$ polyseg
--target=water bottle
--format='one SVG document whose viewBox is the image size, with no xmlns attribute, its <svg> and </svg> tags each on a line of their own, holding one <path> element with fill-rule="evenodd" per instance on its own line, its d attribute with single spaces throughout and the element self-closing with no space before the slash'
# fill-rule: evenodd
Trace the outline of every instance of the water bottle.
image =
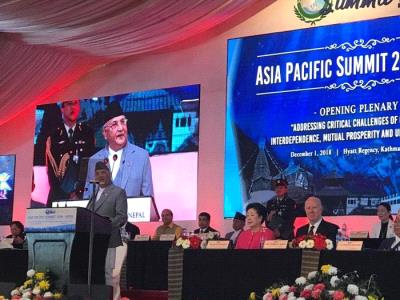
<svg viewBox="0 0 400 300">
<path fill-rule="evenodd" d="M 336 243 L 343 240 L 343 238 L 342 234 L 340 230 L 338 230 L 336 236 Z"/>
<path fill-rule="evenodd" d="M 261 235 L 260 240 L 260 249 L 263 249 L 264 248 L 264 244 L 265 240 L 263 235 Z"/>
</svg>

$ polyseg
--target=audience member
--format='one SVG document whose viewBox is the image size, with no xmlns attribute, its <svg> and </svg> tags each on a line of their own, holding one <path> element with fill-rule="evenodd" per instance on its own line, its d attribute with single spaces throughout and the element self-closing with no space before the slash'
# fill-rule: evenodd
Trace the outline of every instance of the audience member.
<svg viewBox="0 0 400 300">
<path fill-rule="evenodd" d="M 210 221 L 211 217 L 209 213 L 205 212 L 201 212 L 198 216 L 198 224 L 199 228 L 195 230 L 194 231 L 195 234 L 213 232 L 218 232 L 218 231 L 210 226 Z"/>
<path fill-rule="evenodd" d="M 336 238 L 338 231 L 339 227 L 335 224 L 325 221 L 322 216 L 323 209 L 322 204 L 320 199 L 314 196 L 311 196 L 306 200 L 305 205 L 305 210 L 309 225 L 307 224 L 299 228 L 296 233 L 296 237 L 304 235 L 309 235 L 320 234 L 331 240 L 335 246 L 336 242 Z"/>
<path fill-rule="evenodd" d="M 176 239 L 180 237 L 182 233 L 182 228 L 174 223 L 173 220 L 173 212 L 169 209 L 164 209 L 161 214 L 163 225 L 158 226 L 153 237 L 154 240 L 159 240 L 161 235 L 166 234 L 174 234 Z"/>
<path fill-rule="evenodd" d="M 246 223 L 249 229 L 242 232 L 238 237 L 235 249 L 258 249 L 262 248 L 265 240 L 271 240 L 275 239 L 274 233 L 268 228 L 263 227 L 262 224 L 264 223 L 266 216 L 266 208 L 262 204 L 258 203 L 249 203 L 246 208 Z"/>
<path fill-rule="evenodd" d="M 391 214 L 391 208 L 390 204 L 386 203 L 380 203 L 377 208 L 377 215 L 380 221 L 381 222 L 378 222 L 373 225 L 370 237 L 373 238 L 387 238 L 394 237 L 393 226 L 393 218 Z"/>
<path fill-rule="evenodd" d="M 379 249 L 386 250 L 396 251 L 400 251 L 400 210 L 399 210 L 396 217 L 394 221 L 394 229 L 393 227 L 394 232 L 394 236 L 383 240 L 379 248 Z"/>
<path fill-rule="evenodd" d="M 12 246 L 17 249 L 23 249 L 24 241 L 25 243 L 25 238 L 24 225 L 19 221 L 14 221 L 10 224 L 10 228 L 11 234 L 6 237 L 7 238 L 11 238 L 13 239 Z"/>
<path fill-rule="evenodd" d="M 228 239 L 232 242 L 233 247 L 235 247 L 237 239 L 241 232 L 242 232 L 245 225 L 246 216 L 239 212 L 236 212 L 236 213 L 233 219 L 232 224 L 233 231 L 229 232 L 225 235 L 225 238 Z"/>
</svg>

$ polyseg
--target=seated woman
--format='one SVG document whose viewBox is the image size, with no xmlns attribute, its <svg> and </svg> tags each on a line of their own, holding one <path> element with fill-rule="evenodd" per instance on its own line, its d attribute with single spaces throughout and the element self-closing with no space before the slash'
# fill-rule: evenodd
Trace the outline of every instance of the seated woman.
<svg viewBox="0 0 400 300">
<path fill-rule="evenodd" d="M 274 233 L 269 229 L 262 226 L 266 216 L 266 208 L 262 204 L 258 203 L 249 203 L 246 208 L 246 222 L 248 229 L 241 232 L 237 240 L 235 249 L 260 249 L 264 245 L 262 245 L 265 240 L 271 240 L 275 239 Z"/>
<path fill-rule="evenodd" d="M 391 214 L 391 208 L 390 204 L 386 203 L 380 203 L 377 208 L 377 214 L 380 220 L 380 222 L 376 223 L 373 225 L 370 237 L 373 238 L 387 238 L 394 237 L 393 224 L 393 218 Z"/>
<path fill-rule="evenodd" d="M 13 238 L 12 246 L 15 248 L 19 249 L 23 249 L 23 246 L 25 239 L 24 225 L 19 221 L 13 221 L 10 225 L 10 227 L 11 235 L 9 235 L 5 238 Z"/>
</svg>

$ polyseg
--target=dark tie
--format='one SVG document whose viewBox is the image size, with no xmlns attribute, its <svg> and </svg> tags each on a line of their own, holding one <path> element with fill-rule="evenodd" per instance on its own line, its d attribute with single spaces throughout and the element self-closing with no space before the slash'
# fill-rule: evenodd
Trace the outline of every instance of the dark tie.
<svg viewBox="0 0 400 300">
<path fill-rule="evenodd" d="M 72 141 L 73 135 L 73 130 L 74 129 L 70 128 L 69 127 L 68 132 L 69 141 Z"/>
<path fill-rule="evenodd" d="M 399 241 L 396 245 L 391 248 L 392 251 L 399 251 L 400 243 Z"/>
<path fill-rule="evenodd" d="M 309 228 L 308 233 L 308 235 L 314 235 L 314 225 L 313 225 Z"/>
</svg>

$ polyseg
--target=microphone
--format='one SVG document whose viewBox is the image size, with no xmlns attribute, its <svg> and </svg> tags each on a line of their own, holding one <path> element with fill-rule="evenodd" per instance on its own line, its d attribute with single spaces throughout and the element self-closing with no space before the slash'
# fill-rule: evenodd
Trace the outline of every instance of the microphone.
<svg viewBox="0 0 400 300">
<path fill-rule="evenodd" d="M 113 171 L 115 163 L 118 158 L 117 154 L 114 154 L 112 158 L 113 160 L 113 164 L 111 170 L 111 178 L 113 175 Z"/>
</svg>

